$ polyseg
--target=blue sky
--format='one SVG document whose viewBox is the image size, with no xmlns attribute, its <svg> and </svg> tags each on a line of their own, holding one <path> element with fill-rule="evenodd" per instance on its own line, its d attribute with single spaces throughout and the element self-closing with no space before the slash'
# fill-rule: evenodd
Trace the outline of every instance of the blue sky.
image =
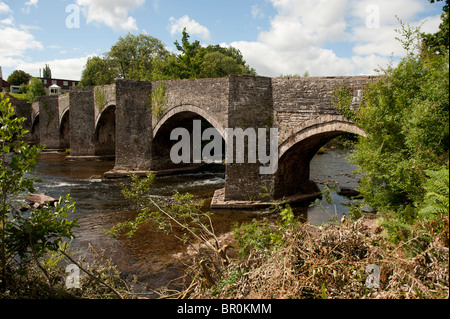
<svg viewBox="0 0 450 319">
<path fill-rule="evenodd" d="M 312 76 L 375 74 L 374 69 L 380 66 L 386 66 L 392 59 L 396 61 L 405 53 L 396 39 L 397 35 L 394 30 L 400 27 L 395 15 L 414 26 L 421 26 L 422 31 L 437 32 L 443 3 L 430 4 L 427 0 L 231 0 L 223 1 L 201 0 L 0 0 L 0 64 L 5 78 L 16 69 L 21 69 L 36 77 L 45 64 L 49 64 L 54 77 L 78 80 L 88 57 L 106 52 L 119 38 L 130 32 L 134 34 L 144 33 L 160 39 L 171 52 L 175 50 L 173 42 L 180 39 L 182 29 L 186 27 L 191 36 L 205 45 L 212 44 L 231 45 L 241 50 L 247 62 L 262 76 L 277 76 L 281 74 L 303 74 L 306 70 Z"/>
</svg>

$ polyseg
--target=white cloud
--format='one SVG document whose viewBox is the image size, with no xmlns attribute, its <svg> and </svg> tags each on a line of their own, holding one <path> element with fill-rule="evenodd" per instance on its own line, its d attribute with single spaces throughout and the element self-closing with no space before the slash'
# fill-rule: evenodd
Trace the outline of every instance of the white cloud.
<svg viewBox="0 0 450 319">
<path fill-rule="evenodd" d="M 88 58 L 94 55 L 89 55 L 84 57 L 76 58 L 62 59 L 58 59 L 47 61 L 30 62 L 21 61 L 16 64 L 16 69 L 24 70 L 34 76 L 39 76 L 39 70 L 43 68 L 47 64 L 49 65 L 52 72 L 52 77 L 56 78 L 74 80 L 80 80 L 82 71 L 84 68 Z"/>
<path fill-rule="evenodd" d="M 160 7 L 160 0 L 153 0 L 153 7 L 155 12 L 159 13 Z"/>
<path fill-rule="evenodd" d="M 377 54 L 383 56 L 389 56 L 393 54 L 395 56 L 402 56 L 404 53 L 401 43 L 394 38 L 398 36 L 398 34 L 392 26 L 383 26 L 383 27 L 371 29 L 364 27 L 354 28 L 352 38 L 356 44 L 353 48 L 353 52 L 357 55 L 365 56 L 373 54 Z"/>
<path fill-rule="evenodd" d="M 170 27 L 170 34 L 173 36 L 178 33 L 181 33 L 186 26 L 187 32 L 191 35 L 196 35 L 200 36 L 203 40 L 207 41 L 211 41 L 211 35 L 209 29 L 192 19 L 190 19 L 188 15 L 186 15 L 176 20 L 173 16 L 169 20 L 171 24 Z"/>
<path fill-rule="evenodd" d="M 351 59 L 351 63 L 355 70 L 356 75 L 362 74 L 367 75 L 374 74 L 374 70 L 377 69 L 377 70 L 386 69 L 388 65 L 394 66 L 398 64 L 398 61 L 394 61 L 387 57 L 383 57 L 375 54 L 372 54 L 368 56 L 353 56 Z"/>
<path fill-rule="evenodd" d="M 30 0 L 26 2 L 25 5 L 26 6 L 33 6 L 37 7 L 37 5 L 39 0 Z"/>
<path fill-rule="evenodd" d="M 306 70 L 312 75 L 322 75 L 351 74 L 355 69 L 349 65 L 349 59 L 338 57 L 333 51 L 322 48 L 326 43 L 332 41 L 345 40 L 348 36 L 345 31 L 346 27 L 346 22 L 344 18 L 347 0 L 322 1 L 310 0 L 306 1 L 284 0 L 271 0 L 273 5 L 277 11 L 277 15 L 271 19 L 271 30 L 261 32 L 258 37 L 258 41 L 252 42 L 234 42 L 230 44 L 241 50 L 248 64 L 256 69 L 259 75 L 276 76 L 283 74 L 303 74 Z"/>
<path fill-rule="evenodd" d="M 111 28 L 116 32 L 133 31 L 139 30 L 136 23 L 136 19 L 130 16 L 128 14 L 144 4 L 146 0 L 76 0 L 76 3 L 81 6 L 87 17 L 87 23 L 98 23 L 103 24 Z"/>
<path fill-rule="evenodd" d="M 306 48 L 299 51 L 293 50 L 280 50 L 265 43 L 261 42 L 250 42 L 242 41 L 240 42 L 232 42 L 230 45 L 240 50 L 248 64 L 255 69 L 259 75 L 275 77 L 284 74 L 299 74 L 301 75 L 307 71 L 311 76 L 326 75 L 351 75 L 355 72 L 355 68 L 351 64 L 351 60 L 338 57 L 333 51 L 316 47 Z"/>
<path fill-rule="evenodd" d="M 420 0 L 296 0 L 270 0 L 277 13 L 270 21 L 270 29 L 259 33 L 257 40 L 252 42 L 240 41 L 229 43 L 240 50 L 249 65 L 255 68 L 258 74 L 268 76 L 277 76 L 281 74 L 302 74 L 307 70 L 311 76 L 374 74 L 374 69 L 387 66 L 392 61 L 391 54 L 397 57 L 404 56 L 404 51 L 400 43 L 394 38 L 399 35 L 394 31 L 400 27 L 396 15 L 415 26 L 421 23 L 418 17 L 428 10 L 429 2 Z M 435 32 L 438 28 L 440 18 L 431 16 L 421 29 L 425 32 Z M 332 50 L 336 43 L 352 49 L 340 56 Z M 375 28 L 368 28 L 367 20 L 374 17 L 377 24 Z M 258 12 L 255 7 L 254 17 Z"/>
<path fill-rule="evenodd" d="M 26 2 L 25 3 L 25 8 L 22 9 L 23 12 L 27 14 L 29 14 L 31 9 L 31 6 L 33 6 L 37 8 L 38 4 L 38 1 L 40 0 L 30 0 Z"/>
<path fill-rule="evenodd" d="M 412 0 L 359 0 L 351 2 L 350 8 L 352 15 L 358 18 L 360 22 L 364 23 L 369 14 L 375 9 L 379 12 L 380 24 L 382 26 L 387 26 L 398 25 L 396 15 L 405 21 L 411 21 L 415 19 L 418 13 L 425 12 L 430 5 L 428 1 Z"/>
<path fill-rule="evenodd" d="M 251 14 L 254 19 L 261 18 L 265 17 L 264 16 L 264 13 L 262 11 L 259 7 L 258 5 L 252 5 L 251 8 Z"/>
<path fill-rule="evenodd" d="M 34 39 L 33 35 L 25 30 L 20 30 L 13 27 L 8 26 L 0 29 L 0 39 L 2 39 L 2 44 L 0 47 L 0 57 L 2 60 L 6 57 L 19 57 L 23 56 L 25 51 L 29 49 L 41 49 L 43 48 L 42 44 Z"/>
<path fill-rule="evenodd" d="M 8 17 L 8 18 L 0 20 L 0 24 L 12 26 L 14 23 L 14 19 L 12 17 Z"/>
<path fill-rule="evenodd" d="M 27 58 L 25 54 L 27 50 L 42 50 L 43 46 L 39 41 L 35 40 L 34 36 L 28 31 L 32 28 L 22 25 L 18 27 L 15 25 L 15 21 L 12 15 L 13 11 L 4 2 L 0 1 L 0 15 L 9 15 L 5 18 L 0 20 L 0 38 L 2 43 L 0 46 L 0 62 L 2 67 L 9 68 L 15 68 L 20 63 Z"/>
<path fill-rule="evenodd" d="M 12 12 L 12 11 L 8 5 L 2 1 L 0 1 L 0 14 L 7 14 Z"/>
</svg>

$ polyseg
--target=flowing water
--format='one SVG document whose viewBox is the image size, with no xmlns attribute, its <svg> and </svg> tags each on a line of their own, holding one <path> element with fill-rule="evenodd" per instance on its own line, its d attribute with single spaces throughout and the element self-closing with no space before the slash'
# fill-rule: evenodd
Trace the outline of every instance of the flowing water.
<svg viewBox="0 0 450 319">
<path fill-rule="evenodd" d="M 79 225 L 75 232 L 77 237 L 72 243 L 72 249 L 90 257 L 93 253 L 87 250 L 90 245 L 97 253 L 103 252 L 106 257 L 111 259 L 125 276 L 135 275 L 155 288 L 162 286 L 181 276 L 183 267 L 176 257 L 186 252 L 178 239 L 160 232 L 148 226 L 142 227 L 132 239 L 124 238 L 114 239 L 106 232 L 116 224 L 135 217 L 136 213 L 122 196 L 121 189 L 126 180 L 103 180 L 100 176 L 105 172 L 113 168 L 115 162 L 70 162 L 65 160 L 65 154 L 41 154 L 40 161 L 34 172 L 42 182 L 35 184 L 36 192 L 56 198 L 70 194 L 76 203 L 77 211 L 69 217 L 78 219 Z M 154 194 L 161 196 L 170 196 L 177 190 L 181 192 L 189 192 L 202 199 L 209 204 L 215 190 L 223 187 L 225 180 L 224 168 L 213 166 L 199 172 L 156 178 Z M 355 168 L 347 161 L 348 150 L 327 150 L 325 154 L 317 155 L 311 163 L 311 178 L 319 182 L 319 187 L 323 188 L 323 181 L 336 182 L 340 187 L 357 188 L 359 178 L 351 175 Z M 320 202 L 323 207 L 296 207 L 294 212 L 315 225 L 329 221 L 335 214 L 339 220 L 348 210 L 345 204 L 348 200 L 332 192 L 334 204 L 330 205 L 324 201 Z M 215 231 L 219 234 L 227 233 L 233 223 L 248 221 L 265 213 L 262 211 L 216 210 L 214 214 Z"/>
</svg>

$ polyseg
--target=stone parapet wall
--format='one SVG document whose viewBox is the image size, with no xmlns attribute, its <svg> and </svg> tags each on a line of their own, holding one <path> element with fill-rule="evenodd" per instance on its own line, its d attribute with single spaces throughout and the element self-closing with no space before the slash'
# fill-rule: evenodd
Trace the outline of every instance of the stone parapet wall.
<svg viewBox="0 0 450 319">
<path fill-rule="evenodd" d="M 369 76 L 359 76 L 357 77 L 318 77 L 296 78 L 276 78 L 272 79 L 275 126 L 280 129 L 280 135 L 279 140 L 284 141 L 292 135 L 298 125 L 308 120 L 325 115 L 330 114 L 335 115 L 339 114 L 332 103 L 333 91 L 345 85 L 349 86 L 353 90 L 354 98 L 353 108 L 357 108 L 361 100 L 361 91 L 365 83 L 373 81 L 377 77 Z"/>
</svg>

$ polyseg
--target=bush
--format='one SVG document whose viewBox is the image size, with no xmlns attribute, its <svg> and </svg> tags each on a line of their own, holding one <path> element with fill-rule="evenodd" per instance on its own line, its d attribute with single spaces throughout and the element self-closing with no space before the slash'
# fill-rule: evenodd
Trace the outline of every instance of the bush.
<svg viewBox="0 0 450 319">
<path fill-rule="evenodd" d="M 284 208 L 276 207 L 280 209 L 278 221 L 269 220 L 266 218 L 259 220 L 254 219 L 251 223 L 235 224 L 232 230 L 237 241 L 236 245 L 241 256 L 242 257 L 246 257 L 255 251 L 273 251 L 278 249 L 284 242 L 284 237 L 286 233 L 290 233 L 293 227 L 301 223 L 294 215 L 292 209 L 288 204 Z"/>
<path fill-rule="evenodd" d="M 358 110 L 351 109 L 351 89 L 345 86 L 336 90 L 334 94 L 333 102 L 337 110 L 364 130 L 367 136 L 360 137 L 351 158 L 363 176 L 360 188 L 361 193 L 368 204 L 382 212 L 392 211 L 401 215 L 401 219 L 413 219 L 426 192 L 427 172 L 431 170 L 437 170 L 443 166 L 448 167 L 449 151 L 449 68 L 448 51 L 438 55 L 421 52 L 414 54 L 412 49 L 415 43 L 421 41 L 419 30 L 409 28 L 402 23 L 404 40 L 401 40 L 408 54 L 395 68 L 391 67 L 382 70 L 380 79 L 375 82 L 367 84 L 363 91 L 363 100 Z"/>
<path fill-rule="evenodd" d="M 68 213 L 72 212 L 75 208 L 69 197 L 60 199 L 56 205 L 32 210 L 29 214 L 20 212 L 20 198 L 23 193 L 34 192 L 33 185 L 35 178 L 28 178 L 24 175 L 32 170 L 37 163 L 37 157 L 43 148 L 39 146 L 30 146 L 21 141 L 27 131 L 21 128 L 25 118 L 16 118 L 10 102 L 0 92 L 0 112 L 2 116 L 0 120 L 0 190 L 1 194 L 0 211 L 0 246 L 1 288 L 3 292 L 12 285 L 11 278 L 14 278 L 14 272 L 18 269 L 26 269 L 29 263 L 34 262 L 41 268 L 39 259 L 51 251 L 58 251 L 64 239 L 70 240 L 73 236 L 72 228 L 78 224 L 76 220 L 70 221 L 66 219 Z"/>
<path fill-rule="evenodd" d="M 28 86 L 27 94 L 26 94 L 30 102 L 34 102 L 38 101 L 40 96 L 45 96 L 46 94 L 43 84 L 40 79 L 34 78 L 33 78 Z"/>
</svg>

